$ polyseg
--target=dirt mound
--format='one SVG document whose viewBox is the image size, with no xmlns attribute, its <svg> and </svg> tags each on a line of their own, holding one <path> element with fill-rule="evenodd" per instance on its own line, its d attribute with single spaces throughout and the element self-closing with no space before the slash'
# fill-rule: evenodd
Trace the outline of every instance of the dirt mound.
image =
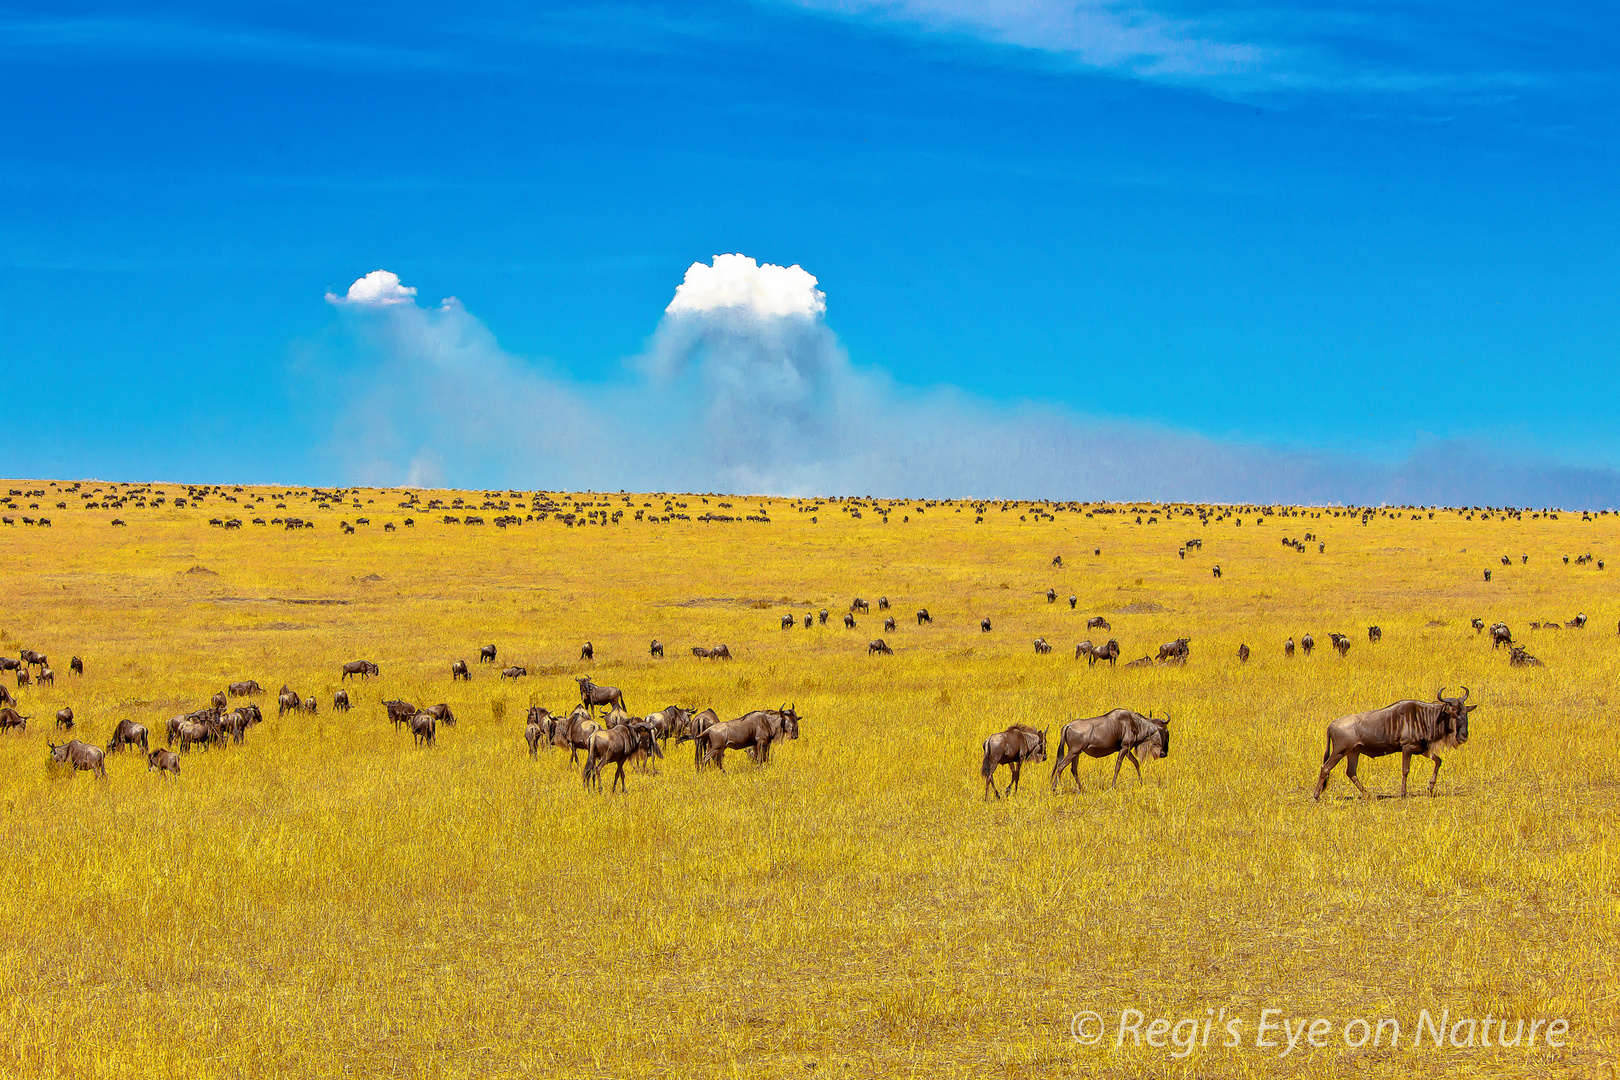
<svg viewBox="0 0 1620 1080">
<path fill-rule="evenodd" d="M 1168 609 L 1158 603 L 1147 601 L 1139 601 L 1113 610 L 1113 614 L 1153 614 L 1166 612 Z"/>
</svg>

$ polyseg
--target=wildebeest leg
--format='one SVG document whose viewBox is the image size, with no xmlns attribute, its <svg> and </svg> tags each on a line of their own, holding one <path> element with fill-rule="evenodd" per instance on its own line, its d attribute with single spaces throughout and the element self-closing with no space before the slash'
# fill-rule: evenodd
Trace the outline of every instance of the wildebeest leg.
<svg viewBox="0 0 1620 1080">
<path fill-rule="evenodd" d="M 1440 768 L 1443 760 L 1437 755 L 1430 754 L 1434 762 L 1434 767 L 1428 787 L 1428 795 L 1432 797 Z"/>
<path fill-rule="evenodd" d="M 1065 768 L 1073 766 L 1076 783 L 1078 789 L 1077 759 L 1079 755 L 1078 750 L 1067 752 L 1060 757 L 1053 771 L 1051 779 L 1051 789 L 1054 794 L 1057 789 L 1060 777 Z"/>
<path fill-rule="evenodd" d="M 616 774 L 613 782 L 613 786 L 609 786 L 611 794 L 617 787 L 627 792 L 627 780 L 622 759 L 617 764 Z"/>
<path fill-rule="evenodd" d="M 1400 789 L 1400 797 L 1404 799 L 1407 795 L 1407 782 L 1412 751 L 1403 749 L 1402 754 L 1401 784 Z"/>
<path fill-rule="evenodd" d="M 1131 761 L 1138 777 L 1139 781 L 1143 780 L 1138 760 L 1131 749 L 1124 750 L 1124 757 Z"/>
<path fill-rule="evenodd" d="M 722 744 L 715 747 L 707 757 L 714 762 L 719 770 L 724 774 L 723 757 L 726 747 Z"/>
<path fill-rule="evenodd" d="M 1320 796 L 1324 790 L 1330 777 L 1331 772 L 1346 755 L 1346 751 L 1340 751 L 1326 756 L 1320 771 L 1318 780 L 1312 800 L 1319 800 Z M 1353 766 L 1348 766 L 1346 771 L 1353 777 Z M 1361 785 L 1356 781 L 1358 787 Z"/>
<path fill-rule="evenodd" d="M 1349 751 L 1346 755 L 1346 772 L 1347 776 L 1364 796 L 1370 799 L 1374 797 L 1370 791 L 1364 786 L 1357 775 L 1357 768 L 1359 760 L 1359 751 Z"/>
<path fill-rule="evenodd" d="M 1122 748 L 1119 754 L 1116 758 L 1116 765 L 1110 787 L 1117 787 L 1117 781 L 1119 773 L 1126 755 L 1130 752 L 1128 749 Z"/>
<path fill-rule="evenodd" d="M 998 801 L 1001 799 L 1001 794 L 994 781 L 994 769 L 984 773 L 985 783 L 985 800 L 990 793 L 994 792 Z"/>
<path fill-rule="evenodd" d="M 1007 788 L 1006 792 L 1009 796 L 1015 792 L 1018 786 L 1021 769 L 1021 761 L 1014 760 L 1008 764 L 1011 772 L 1011 779 Z"/>
</svg>

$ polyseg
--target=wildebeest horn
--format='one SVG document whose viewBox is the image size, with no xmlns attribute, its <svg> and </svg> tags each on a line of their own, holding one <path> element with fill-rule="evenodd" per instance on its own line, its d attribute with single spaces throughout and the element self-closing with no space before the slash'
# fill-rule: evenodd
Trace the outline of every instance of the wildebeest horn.
<svg viewBox="0 0 1620 1080">
<path fill-rule="evenodd" d="M 1462 687 L 1464 692 L 1461 700 L 1465 700 L 1469 695 L 1469 688 L 1465 686 Z"/>
<path fill-rule="evenodd" d="M 1437 691 L 1436 700 L 1444 700 L 1444 686 Z"/>
</svg>

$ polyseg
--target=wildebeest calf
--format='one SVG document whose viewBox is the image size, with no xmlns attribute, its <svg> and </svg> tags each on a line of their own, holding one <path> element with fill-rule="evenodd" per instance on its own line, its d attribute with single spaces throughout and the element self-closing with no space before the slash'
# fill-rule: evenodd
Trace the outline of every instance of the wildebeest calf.
<svg viewBox="0 0 1620 1080">
<path fill-rule="evenodd" d="M 1015 724 L 984 739 L 981 772 L 985 784 L 984 799 L 993 791 L 999 801 L 1003 792 L 997 788 L 994 779 L 995 770 L 1003 764 L 1008 765 L 1012 776 L 1005 791 L 1009 796 L 1017 790 L 1022 765 L 1026 763 L 1040 763 L 1046 760 L 1046 733 L 1023 724 Z"/>
</svg>

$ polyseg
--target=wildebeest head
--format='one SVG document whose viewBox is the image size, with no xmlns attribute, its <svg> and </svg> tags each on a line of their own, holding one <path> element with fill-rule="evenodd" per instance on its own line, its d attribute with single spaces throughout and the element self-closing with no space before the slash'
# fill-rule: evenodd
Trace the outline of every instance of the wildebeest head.
<svg viewBox="0 0 1620 1080">
<path fill-rule="evenodd" d="M 1461 745 L 1468 740 L 1468 714 L 1478 708 L 1477 704 L 1469 706 L 1464 703 L 1469 695 L 1469 688 L 1464 685 L 1462 697 L 1445 697 L 1443 687 L 1436 693 L 1436 701 L 1443 705 L 1442 721 L 1445 726 L 1444 731 L 1457 745 Z"/>
<path fill-rule="evenodd" d="M 1150 715 L 1142 718 L 1147 721 L 1145 728 L 1141 725 L 1136 733 L 1140 740 L 1134 749 L 1138 756 L 1146 760 L 1168 757 L 1170 744 L 1169 718 L 1155 718 Z"/>
</svg>

